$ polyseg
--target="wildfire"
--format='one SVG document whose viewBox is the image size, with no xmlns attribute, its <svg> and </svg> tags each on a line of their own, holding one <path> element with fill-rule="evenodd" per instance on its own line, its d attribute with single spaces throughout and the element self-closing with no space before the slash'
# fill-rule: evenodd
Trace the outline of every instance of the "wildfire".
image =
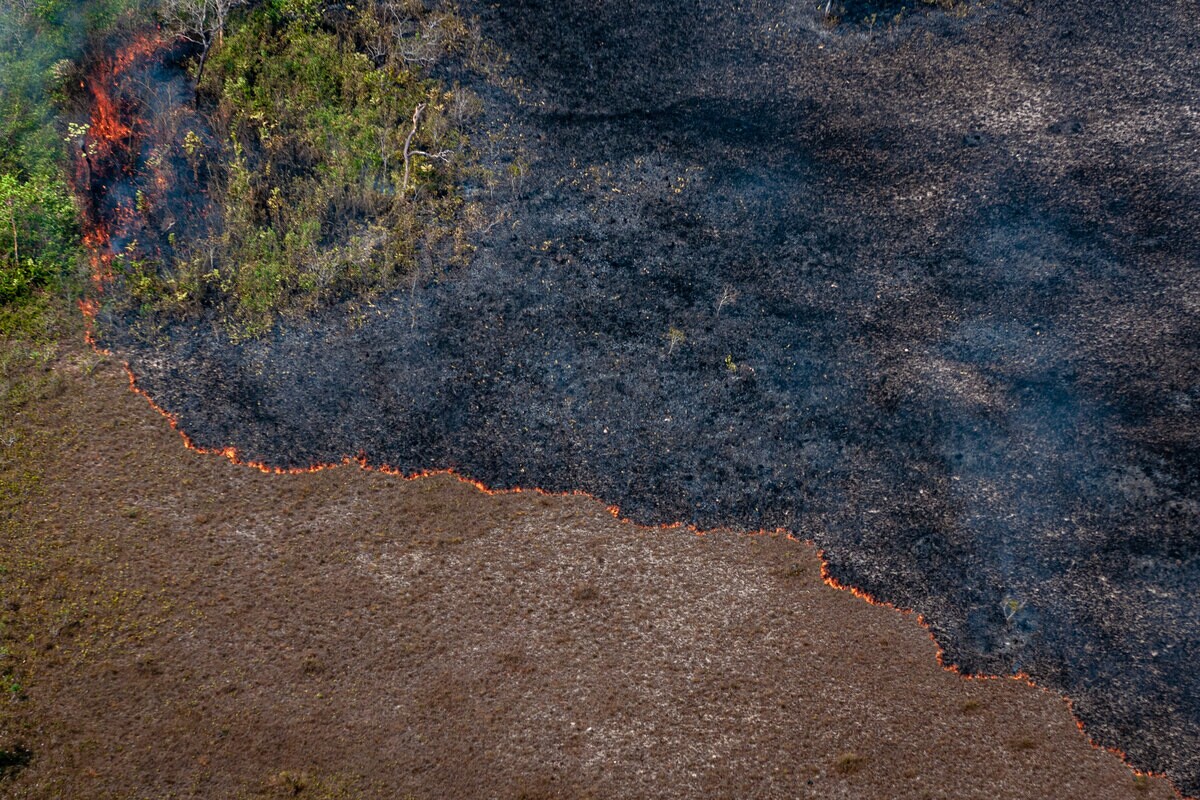
<svg viewBox="0 0 1200 800">
<path fill-rule="evenodd" d="M 90 120 L 89 143 L 94 145 L 96 151 L 103 153 L 111 152 L 120 145 L 127 142 L 133 133 L 132 128 L 122 120 L 118 104 L 112 99 L 109 87 L 94 77 L 89 83 L 89 89 L 94 101 L 94 109 Z"/>
<path fill-rule="evenodd" d="M 136 376 L 126 362 L 124 366 L 131 391 L 143 397 L 152 408 L 166 419 L 171 428 L 179 434 L 186 448 L 202 454 L 219 455 L 236 465 L 253 468 L 267 474 L 298 475 L 353 465 L 368 471 L 374 471 L 407 480 L 416 480 L 440 475 L 451 477 L 489 496 L 528 493 L 552 497 L 578 496 L 597 499 L 585 491 L 549 492 L 537 487 L 494 490 L 481 482 L 461 474 L 452 469 L 425 470 L 408 473 L 390 466 L 370 463 L 365 454 L 345 458 L 337 462 L 314 464 L 307 467 L 280 467 L 242 458 L 235 447 L 209 448 L 197 445 L 181 428 L 177 417 L 157 404 L 137 383 Z M 1142 778 L 1159 778 L 1165 780 L 1179 800 L 1188 800 L 1166 775 L 1133 767 L 1126 753 L 1117 748 L 1099 744 L 1093 740 L 1076 714 L 1070 697 L 1037 684 L 1027 673 L 1020 672 L 1005 676 L 982 673 L 966 673 L 944 660 L 944 651 L 923 616 L 915 613 L 915 620 L 924 630 L 936 647 L 935 659 L 941 668 L 966 680 L 1014 680 L 1060 699 L 1065 705 L 1080 732 L 1094 749 L 1104 751 L 1121 759 L 1135 776 Z M 817 548 L 822 581 L 831 588 L 847 592 L 869 604 L 889 609 L 907 616 L 914 615 L 914 611 L 877 598 L 858 588 L 841 582 L 831 574 L 824 551 Z M 617 520 L 644 530 L 685 530 L 700 537 L 710 533 L 695 526 L 679 522 L 660 525 L 641 525 L 624 516 L 617 505 L 605 505 L 606 510 Z M 751 536 L 781 537 L 815 546 L 811 540 L 803 540 L 784 529 L 746 532 Z"/>
<path fill-rule="evenodd" d="M 556 493 L 536 487 L 497 490 L 451 469 L 427 470 L 408 473 L 385 465 L 372 465 L 364 454 L 345 458 L 338 462 L 316 464 L 306 467 L 278 467 L 257 461 L 241 459 L 235 447 L 207 448 L 198 445 L 180 427 L 177 417 L 157 404 L 137 383 L 135 375 L 128 364 L 124 364 L 131 390 L 145 399 L 150 406 L 167 420 L 170 427 L 179 434 L 186 448 L 202 454 L 218 455 L 237 465 L 253 468 L 267 474 L 292 475 L 311 473 L 356 464 L 362 469 L 398 477 L 404 480 L 415 480 L 440 475 L 449 476 L 490 496 L 509 494 L 531 493 L 543 496 L 580 496 L 595 499 L 591 494 L 580 490 Z M 1038 684 L 1024 671 L 1005 676 L 982 673 L 965 673 L 953 664 L 946 663 L 943 650 L 923 616 L 915 614 L 916 622 L 924 629 L 936 648 L 935 658 L 941 668 L 966 680 L 1013 680 L 1058 698 L 1065 704 L 1076 726 L 1093 748 L 1107 752 L 1121 759 L 1136 776 L 1147 778 L 1161 778 L 1169 783 L 1177 797 L 1187 800 L 1164 774 L 1138 769 L 1130 765 L 1127 754 L 1117 748 L 1098 744 L 1090 736 L 1077 716 L 1070 698 Z M 847 592 L 869 604 L 889 609 L 907 616 L 914 615 L 914 611 L 877 598 L 858 588 L 841 582 L 831 574 L 824 551 L 817 549 L 823 583 L 832 588 Z M 605 505 L 606 510 L 617 520 L 644 530 L 686 530 L 697 536 L 703 536 L 710 532 L 680 522 L 648 526 L 637 523 L 624 516 L 617 505 Z M 786 529 L 747 532 L 752 536 L 784 537 L 791 541 L 801 541 L 816 546 L 811 540 L 801 540 Z"/>
<path fill-rule="evenodd" d="M 93 287 L 100 294 L 113 279 L 114 237 L 122 237 L 138 218 L 137 209 L 126 199 L 111 205 L 101 214 L 99 203 L 110 187 L 98 181 L 97 168 L 103 164 L 109 171 L 132 173 L 142 146 L 143 124 L 116 92 L 129 71 L 146 59 L 154 58 L 170 43 L 154 35 L 142 35 L 124 44 L 110 57 L 99 60 L 85 84 L 92 100 L 89 125 L 76 168 L 75 190 L 85 201 L 83 242 L 89 254 Z M 234 446 L 211 448 L 200 446 L 181 428 L 177 417 L 157 404 L 140 386 L 129 364 L 124 364 L 131 391 L 141 396 L 179 434 L 185 447 L 198 453 L 221 456 L 232 463 L 276 475 L 297 475 L 352 465 L 411 481 L 438 475 L 450 476 L 488 495 L 530 493 L 546 496 L 592 496 L 582 490 L 554 493 L 536 487 L 496 490 L 451 469 L 426 470 L 407 473 L 384 464 L 371 464 L 364 453 L 335 462 L 314 464 L 306 467 L 281 467 L 243 458 Z M 966 680 L 1015 680 L 1060 698 L 1092 747 L 1115 755 L 1129 765 L 1128 755 L 1116 748 L 1101 745 L 1092 740 L 1075 713 L 1070 698 L 1039 685 L 1025 672 L 1005 676 L 966 673 L 944 660 L 944 652 L 924 617 L 915 613 L 916 622 L 923 627 L 935 645 L 937 664 Z M 823 550 L 817 549 L 822 579 L 831 588 L 847 592 L 866 602 L 912 616 L 915 611 L 881 600 L 858 588 L 838 581 L 831 573 Z M 618 505 L 606 505 L 606 509 L 615 519 L 648 530 L 685 530 L 699 537 L 709 532 L 680 522 L 655 526 L 643 526 L 623 516 Z M 111 355 L 96 342 L 91 325 L 101 306 L 94 297 L 79 301 L 79 309 L 88 322 L 84 340 L 101 354 Z M 169 177 L 162 168 L 153 169 L 153 186 L 162 194 L 168 189 Z M 778 537 L 802 541 L 791 532 L 779 529 L 751 532 L 747 535 Z M 1136 776 L 1166 779 L 1160 774 L 1129 767 Z M 1172 785 L 1176 795 L 1183 799 L 1182 793 Z"/>
<path fill-rule="evenodd" d="M 154 36 L 143 35 L 135 37 L 120 47 L 112 57 L 101 59 L 90 76 L 86 80 L 87 89 L 92 98 L 92 107 L 85 149 L 90 153 L 108 154 L 130 149 L 135 132 L 133 121 L 127 118 L 128 111 L 122 108 L 122 103 L 113 97 L 113 91 L 119 87 L 121 79 L 141 59 L 145 59 L 160 53 L 166 42 Z"/>
<path fill-rule="evenodd" d="M 83 235 L 82 240 L 87 251 L 93 287 L 97 292 L 103 292 L 105 285 L 113 279 L 112 266 L 113 254 L 110 249 L 111 237 L 108 226 L 103 220 L 96 220 Z M 94 317 L 98 304 L 91 300 L 92 312 L 88 318 Z"/>
<path fill-rule="evenodd" d="M 88 253 L 93 289 L 100 294 L 113 279 L 113 237 L 122 235 L 136 219 L 136 212 L 127 201 L 118 202 L 111 208 L 105 207 L 111 187 L 109 183 L 114 173 L 130 172 L 140 151 L 141 127 L 135 111 L 120 93 L 123 83 L 134 66 L 159 53 L 167 43 L 156 36 L 142 35 L 131 39 L 118 48 L 112 56 L 98 59 L 84 84 L 91 101 L 88 125 L 80 147 L 75 171 L 74 188 L 83 205 L 83 243 Z M 82 302 L 80 307 L 89 324 L 100 308 L 95 299 Z M 86 335 L 92 341 L 90 323 Z"/>
<path fill-rule="evenodd" d="M 1039 691 L 1060 699 L 1066 706 L 1077 728 L 1093 748 L 1104 751 L 1119 758 L 1137 776 L 1143 778 L 1161 778 L 1169 784 L 1177 797 L 1187 800 L 1165 774 L 1139 769 L 1132 766 L 1126 753 L 1118 748 L 1099 744 L 1090 736 L 1080 718 L 1075 714 L 1073 702 L 1070 697 L 1037 684 L 1024 670 L 1005 676 L 983 673 L 968 673 L 945 661 L 944 650 L 933 633 L 931 627 L 922 615 L 915 614 L 916 621 L 925 631 L 936 648 L 935 658 L 939 666 L 965 680 L 991 681 L 1007 679 L 1020 682 Z M 877 598 L 859 588 L 845 584 L 835 578 L 829 570 L 824 551 L 819 549 L 818 554 L 822 578 L 825 584 L 833 588 L 847 592 L 872 605 L 888 608 L 905 615 L 913 615 L 914 611 Z"/>
</svg>

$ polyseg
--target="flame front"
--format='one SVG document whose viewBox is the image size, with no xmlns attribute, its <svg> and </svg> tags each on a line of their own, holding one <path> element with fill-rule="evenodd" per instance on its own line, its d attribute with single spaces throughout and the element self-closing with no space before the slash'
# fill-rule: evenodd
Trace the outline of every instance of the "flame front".
<svg viewBox="0 0 1200 800">
<path fill-rule="evenodd" d="M 88 126 L 77 153 L 72 187 L 80 202 L 83 232 L 82 242 L 87 253 L 93 294 L 98 296 L 114 278 L 113 262 L 115 257 L 114 239 L 125 239 L 137 221 L 137 212 L 129 199 L 116 199 L 112 193 L 114 176 L 131 174 L 135 171 L 142 144 L 143 126 L 136 107 L 123 90 L 133 68 L 160 53 L 167 43 L 159 37 L 147 34 L 132 38 L 117 49 L 112 56 L 98 58 L 83 83 L 89 98 Z M 85 339 L 94 346 L 93 323 L 100 308 L 100 302 L 94 296 L 80 302 L 79 307 L 86 321 Z"/>
<path fill-rule="evenodd" d="M 131 198 L 116 196 L 111 179 L 134 176 L 145 167 L 140 160 L 150 124 L 139 116 L 139 109 L 121 89 L 136 67 L 158 57 L 170 43 L 156 36 L 144 34 L 125 43 L 111 57 L 99 59 L 85 83 L 91 101 L 88 132 L 82 144 L 75 170 L 74 188 L 83 205 L 83 243 L 88 253 L 93 290 L 99 295 L 114 278 L 115 241 L 127 241 L 141 221 L 140 210 Z M 197 445 L 182 429 L 176 416 L 161 407 L 137 383 L 133 370 L 125 363 L 130 389 L 145 399 L 178 432 L 185 447 L 196 452 L 221 456 L 234 464 L 250 467 L 269 474 L 300 474 L 353 465 L 410 480 L 447 474 L 489 495 L 528 492 L 553 496 L 592 496 L 582 490 L 554 494 L 536 487 L 496 490 L 451 469 L 404 472 L 389 466 L 370 463 L 365 454 L 305 467 L 280 467 L 243 458 L 234 446 L 211 448 Z M 967 680 L 1013 679 L 1060 698 L 1072 714 L 1077 726 L 1093 747 L 1110 752 L 1129 764 L 1125 752 L 1098 744 L 1091 739 L 1075 714 L 1070 698 L 1040 686 L 1024 672 L 1006 676 L 964 673 L 944 660 L 944 653 L 926 620 L 917 613 L 916 619 L 936 645 L 937 664 Z M 910 615 L 914 613 L 838 580 L 831 574 L 824 552 L 818 549 L 822 579 L 830 587 L 850 593 L 863 601 Z M 107 354 L 96 341 L 91 326 L 101 306 L 97 297 L 80 300 L 79 309 L 87 321 L 85 340 L 100 352 Z M 152 204 L 167 195 L 173 178 L 164 167 L 154 166 L 149 184 Z M 686 530 L 698 536 L 707 532 L 681 523 L 640 528 Z M 790 531 L 778 530 L 754 532 L 748 535 L 782 536 L 799 541 Z M 607 505 L 608 512 L 622 522 L 630 522 L 615 505 Z M 1129 767 L 1138 776 L 1163 777 Z M 168 141 L 159 146 L 173 146 Z"/>
</svg>

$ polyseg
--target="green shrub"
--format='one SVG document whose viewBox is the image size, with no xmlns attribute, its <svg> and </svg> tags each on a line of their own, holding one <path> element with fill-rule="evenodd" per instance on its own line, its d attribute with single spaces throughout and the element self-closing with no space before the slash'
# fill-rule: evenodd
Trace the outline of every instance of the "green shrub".
<svg viewBox="0 0 1200 800">
<path fill-rule="evenodd" d="M 446 110 L 460 99 L 421 74 L 421 67 L 397 51 L 405 37 L 387 27 L 399 18 L 419 27 L 422 13 L 402 4 L 385 9 L 371 5 L 333 23 L 323 19 L 324 5 L 310 0 L 270 0 L 232 16 L 227 33 L 210 54 L 199 91 L 208 105 L 213 137 L 223 144 L 219 152 L 200 155 L 196 133 L 181 130 L 179 145 L 194 168 L 205 157 L 212 168 L 210 194 L 219 209 L 220 223 L 206 241 L 183 242 L 167 269 L 161 306 L 169 310 L 196 310 L 202 302 L 216 303 L 242 332 L 265 330 L 277 313 L 307 309 L 350 296 L 368 295 L 395 285 L 397 277 L 412 269 L 419 248 L 453 231 L 460 203 L 455 190 L 461 168 L 469 161 L 469 144 L 459 126 L 466 118 L 452 122 Z M 461 21 L 449 16 L 439 20 L 439 29 L 465 35 Z M 444 50 L 456 46 L 449 35 L 439 45 Z M 217 264 L 221 280 L 205 279 Z"/>
<path fill-rule="evenodd" d="M 73 261 L 78 249 L 79 236 L 75 209 L 62 182 L 40 177 L 24 181 L 9 173 L 0 174 L 0 242 L 4 245 L 0 262 L 0 304 L 12 303 L 26 297 L 38 287 L 54 287 Z"/>
</svg>

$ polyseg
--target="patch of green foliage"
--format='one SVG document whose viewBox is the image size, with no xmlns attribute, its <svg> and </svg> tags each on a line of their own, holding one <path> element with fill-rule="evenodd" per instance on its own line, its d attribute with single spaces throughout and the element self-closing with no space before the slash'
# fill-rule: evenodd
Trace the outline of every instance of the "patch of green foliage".
<svg viewBox="0 0 1200 800">
<path fill-rule="evenodd" d="M 205 149 L 195 131 L 179 131 L 177 138 L 197 174 L 206 171 L 220 220 L 209 237 L 177 244 L 175 262 L 165 270 L 126 265 L 134 280 L 126 282 L 138 301 L 157 295 L 169 311 L 189 311 L 216 304 L 240 334 L 254 335 L 268 328 L 279 312 L 307 310 L 348 297 L 362 298 L 395 285 L 397 278 L 413 270 L 420 250 L 462 231 L 456 225 L 462 203 L 455 186 L 471 159 L 469 142 L 461 127 L 476 111 L 479 102 L 464 90 L 445 91 L 404 54 L 405 35 L 393 27 L 405 21 L 419 29 L 431 13 L 400 4 L 339 9 L 337 16 L 313 0 L 268 0 L 233 15 L 226 33 L 210 54 L 199 90 L 218 149 Z M 438 51 L 448 51 L 469 33 L 457 16 L 443 13 L 438 20 Z"/>
<path fill-rule="evenodd" d="M 73 73 L 74 63 L 92 32 L 110 29 L 142 7 L 140 0 L 17 0 L 0 4 L 0 336 L 35 335 L 49 323 L 40 316 L 50 306 L 44 294 L 70 291 L 81 251 L 77 217 L 64 171 L 64 142 L 55 116 L 64 85 Z"/>
<path fill-rule="evenodd" d="M 4 243 L 3 266 L 0 270 L 0 306 L 24 301 L 39 287 L 56 287 L 67 266 L 73 262 L 78 252 L 79 236 L 75 208 L 61 179 L 36 171 L 24 180 L 17 174 L 0 172 L 0 218 L 6 217 L 0 239 Z"/>
</svg>

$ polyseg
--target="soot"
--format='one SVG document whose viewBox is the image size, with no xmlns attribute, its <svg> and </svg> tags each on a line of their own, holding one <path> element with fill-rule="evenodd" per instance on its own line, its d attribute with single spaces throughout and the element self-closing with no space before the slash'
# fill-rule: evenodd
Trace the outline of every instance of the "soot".
<svg viewBox="0 0 1200 800">
<path fill-rule="evenodd" d="M 486 201 L 495 220 L 471 265 L 431 275 L 381 303 L 361 325 L 334 311 L 309 322 L 282 322 L 268 338 L 233 344 L 211 320 L 178 322 L 150 340 L 110 319 L 107 342 L 128 356 L 141 384 L 202 447 L 236 447 L 244 459 L 297 467 L 355 456 L 410 471 L 450 467 L 490 485 L 589 491 L 641 522 L 788 529 L 818 542 L 836 579 L 924 614 L 950 662 L 967 672 L 1022 673 L 1070 695 L 1089 734 L 1197 795 L 1200 788 L 1200 338 L 1200 178 L 1195 171 L 1198 24 L 1162 4 L 1057 2 L 1018 13 L 1004 4 L 894 29 L 873 39 L 832 36 L 797 2 L 529 0 L 467 6 L 507 55 L 521 93 L 451 70 L 487 100 L 489 121 L 528 149 L 529 178 Z"/>
</svg>

